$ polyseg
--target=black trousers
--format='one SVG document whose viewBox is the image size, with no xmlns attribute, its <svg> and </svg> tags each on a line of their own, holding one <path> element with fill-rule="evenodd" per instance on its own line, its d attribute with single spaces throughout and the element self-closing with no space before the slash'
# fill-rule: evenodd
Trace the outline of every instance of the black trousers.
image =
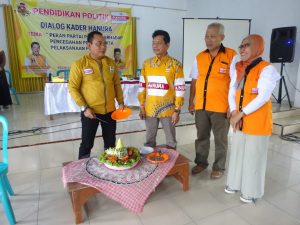
<svg viewBox="0 0 300 225">
<path fill-rule="evenodd" d="M 83 113 L 81 113 L 82 133 L 82 141 L 79 148 L 79 154 L 78 159 L 86 158 L 90 157 L 91 150 L 93 147 L 95 138 L 99 123 L 100 122 L 102 130 L 102 134 L 104 143 L 104 149 L 107 149 L 111 147 L 115 147 L 116 137 L 115 138 L 116 130 L 116 121 L 111 118 L 111 116 L 112 112 L 105 114 L 96 114 L 96 117 L 102 120 L 102 121 L 97 120 L 99 119 L 90 119 L 86 117 L 85 117 Z M 106 122 L 101 122 L 104 121 Z"/>
</svg>

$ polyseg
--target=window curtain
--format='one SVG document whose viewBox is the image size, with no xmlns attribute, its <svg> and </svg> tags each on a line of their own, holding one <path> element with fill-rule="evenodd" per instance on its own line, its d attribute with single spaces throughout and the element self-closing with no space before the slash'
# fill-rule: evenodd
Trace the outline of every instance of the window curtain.
<svg viewBox="0 0 300 225">
<path fill-rule="evenodd" d="M 30 78 L 22 79 L 20 73 L 21 69 L 20 67 L 18 58 L 16 41 L 20 34 L 20 30 L 19 25 L 13 16 L 13 10 L 11 5 L 5 5 L 3 9 L 4 9 L 4 18 L 6 34 L 8 51 L 8 57 L 10 64 L 10 69 L 12 76 L 12 83 L 15 88 L 18 92 L 38 92 L 44 90 L 44 84 L 47 78 Z"/>
</svg>

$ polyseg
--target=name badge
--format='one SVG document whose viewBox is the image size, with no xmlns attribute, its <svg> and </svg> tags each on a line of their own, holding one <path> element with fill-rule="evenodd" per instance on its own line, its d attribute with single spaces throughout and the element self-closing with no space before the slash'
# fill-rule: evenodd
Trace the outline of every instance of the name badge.
<svg viewBox="0 0 300 225">
<path fill-rule="evenodd" d="M 224 68 L 220 68 L 219 72 L 222 73 L 226 73 L 226 69 Z"/>
<path fill-rule="evenodd" d="M 258 94 L 258 88 L 252 88 L 251 91 L 252 94 Z"/>
<path fill-rule="evenodd" d="M 89 74 L 93 74 L 93 69 L 91 68 L 87 68 L 85 69 L 84 70 L 84 74 L 87 74 L 85 75 Z"/>
</svg>

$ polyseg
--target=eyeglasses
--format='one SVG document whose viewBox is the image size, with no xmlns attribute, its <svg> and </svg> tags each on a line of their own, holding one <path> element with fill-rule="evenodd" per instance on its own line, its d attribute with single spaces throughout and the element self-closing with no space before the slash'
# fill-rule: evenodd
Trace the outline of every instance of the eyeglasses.
<svg viewBox="0 0 300 225">
<path fill-rule="evenodd" d="M 240 50 L 246 48 L 250 46 L 250 43 L 246 43 L 244 44 L 243 44 L 238 47 Z"/>
</svg>

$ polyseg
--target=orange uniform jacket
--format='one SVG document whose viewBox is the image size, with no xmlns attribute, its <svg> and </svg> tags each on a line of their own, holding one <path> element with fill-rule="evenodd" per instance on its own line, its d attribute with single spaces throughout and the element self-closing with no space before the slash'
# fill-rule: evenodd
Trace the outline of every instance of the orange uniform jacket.
<svg viewBox="0 0 300 225">
<path fill-rule="evenodd" d="M 226 48 L 222 45 L 217 55 L 212 59 L 208 50 L 203 51 L 197 55 L 196 59 L 198 68 L 198 78 L 196 83 L 196 87 L 195 110 L 201 110 L 203 109 L 207 111 L 224 113 L 227 112 L 228 106 L 228 94 L 230 81 L 230 77 L 229 72 L 232 59 L 236 53 L 233 49 Z M 208 73 L 209 69 L 211 71 Z"/>
<path fill-rule="evenodd" d="M 242 131 L 247 134 L 256 135 L 272 135 L 272 105 L 271 100 L 267 101 L 264 105 L 254 112 L 243 117 L 243 124 Z M 244 94 L 242 104 L 242 108 L 248 104 L 255 98 L 256 98 L 258 93 L 257 88 L 258 80 L 262 71 L 266 66 L 270 65 L 270 63 L 265 61 L 261 61 L 258 65 L 251 69 L 246 79 L 244 90 Z M 236 103 L 238 107 L 240 103 L 241 89 L 237 89 L 236 94 Z"/>
</svg>

